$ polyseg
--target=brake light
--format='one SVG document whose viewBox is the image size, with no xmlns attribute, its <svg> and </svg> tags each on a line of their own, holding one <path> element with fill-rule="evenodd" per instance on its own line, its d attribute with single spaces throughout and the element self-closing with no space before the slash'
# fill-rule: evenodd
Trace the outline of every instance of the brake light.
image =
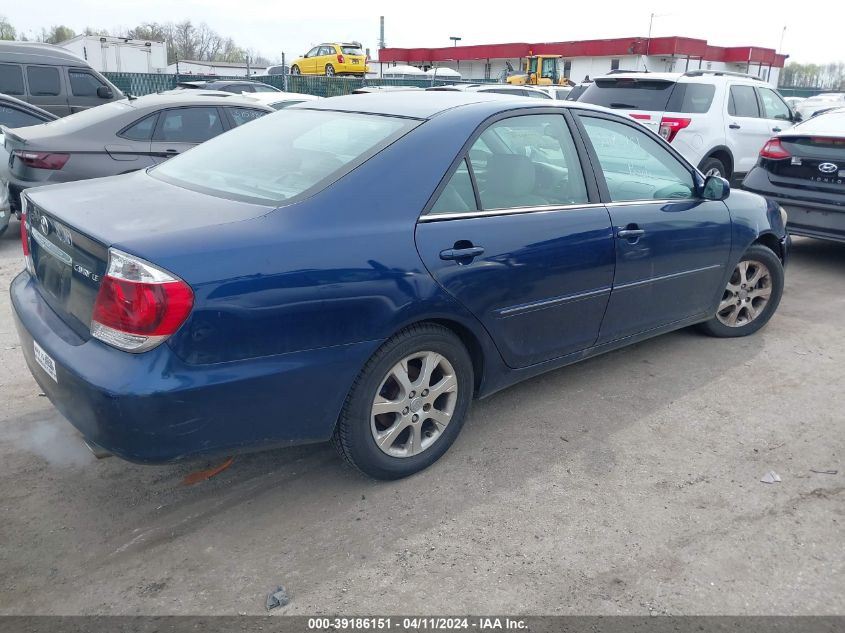
<svg viewBox="0 0 845 633">
<path fill-rule="evenodd" d="M 58 170 L 62 169 L 70 157 L 69 154 L 63 153 L 36 152 L 21 150 L 14 150 L 12 154 L 25 165 L 29 167 L 50 170 Z"/>
<path fill-rule="evenodd" d="M 666 141 L 671 143 L 679 131 L 689 126 L 692 120 L 688 118 L 666 117 L 662 117 L 659 128 L 659 135 L 665 139 Z"/>
<path fill-rule="evenodd" d="M 169 273 L 145 261 L 115 249 L 110 249 L 108 270 L 101 283 L 92 314 L 91 335 L 123 351 L 144 352 L 157 346 L 178 330 L 185 320 L 193 307 L 193 291 L 185 282 Z"/>
<path fill-rule="evenodd" d="M 27 198 L 25 196 L 21 196 L 21 216 L 20 220 L 21 230 L 21 241 L 23 253 L 25 260 L 26 269 L 32 274 L 34 274 L 34 266 L 30 252 L 28 231 L 29 229 L 28 204 Z"/>
<path fill-rule="evenodd" d="M 791 157 L 791 154 L 783 146 L 779 138 L 770 138 L 760 151 L 759 157 L 764 158 L 778 160 Z"/>
<path fill-rule="evenodd" d="M 338 54 L 337 57 L 338 64 L 339 63 L 344 63 L 344 57 L 342 54 Z"/>
</svg>

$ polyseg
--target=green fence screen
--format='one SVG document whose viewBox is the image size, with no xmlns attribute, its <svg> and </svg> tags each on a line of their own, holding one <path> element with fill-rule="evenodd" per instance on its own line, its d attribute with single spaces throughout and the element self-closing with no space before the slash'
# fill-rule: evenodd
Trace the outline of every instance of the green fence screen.
<svg viewBox="0 0 845 633">
<path fill-rule="evenodd" d="M 454 84 L 455 80 L 439 79 L 433 82 L 429 79 L 391 79 L 289 75 L 270 75 L 250 78 L 272 85 L 282 90 L 325 97 L 345 95 L 356 89 L 366 86 L 413 86 L 424 88 L 434 85 Z M 192 81 L 208 79 L 221 80 L 243 80 L 247 77 L 179 75 L 107 72 L 103 74 L 123 92 L 137 96 L 174 89 L 179 81 Z M 471 83 L 489 83 L 484 81 L 474 81 Z"/>
</svg>

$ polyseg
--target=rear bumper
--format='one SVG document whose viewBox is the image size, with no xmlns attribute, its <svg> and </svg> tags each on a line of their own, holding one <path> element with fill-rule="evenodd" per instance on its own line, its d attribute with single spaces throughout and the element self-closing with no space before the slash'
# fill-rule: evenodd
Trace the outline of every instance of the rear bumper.
<svg viewBox="0 0 845 633">
<path fill-rule="evenodd" d="M 16 326 L 28 367 L 50 401 L 89 441 L 125 459 L 138 462 L 153 463 L 174 461 L 197 455 L 223 454 L 329 440 L 349 387 L 370 354 L 379 346 L 377 341 L 213 365 L 187 365 L 165 344 L 143 354 L 126 354 L 94 339 L 84 340 L 66 326 L 41 297 L 29 274 L 23 271 L 13 282 L 10 289 Z M 56 363 L 57 382 L 52 379 L 34 359 L 34 339 Z"/>
<path fill-rule="evenodd" d="M 805 236 L 838 241 L 845 241 L 845 195 L 833 194 L 829 196 L 820 195 L 812 197 L 806 195 L 801 190 L 787 187 L 782 187 L 771 183 L 765 170 L 755 166 L 748 174 L 743 182 L 743 188 L 763 196 L 779 204 L 786 210 L 788 218 L 787 229 L 793 235 Z"/>
</svg>

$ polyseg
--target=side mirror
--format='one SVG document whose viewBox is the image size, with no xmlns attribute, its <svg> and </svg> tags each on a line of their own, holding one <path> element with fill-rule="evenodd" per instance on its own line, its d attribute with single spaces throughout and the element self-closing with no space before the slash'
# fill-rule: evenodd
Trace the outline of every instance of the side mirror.
<svg viewBox="0 0 845 633">
<path fill-rule="evenodd" d="M 706 200 L 719 201 L 725 200 L 730 194 L 730 185 L 728 180 L 718 176 L 711 175 L 706 177 L 701 192 L 701 197 Z"/>
<path fill-rule="evenodd" d="M 802 117 L 801 113 L 796 110 L 795 109 L 792 113 L 792 118 L 791 120 L 796 123 L 801 122 L 803 119 L 803 115 Z"/>
<path fill-rule="evenodd" d="M 112 90 L 107 86 L 101 86 L 97 88 L 97 97 L 104 99 L 109 99 L 113 98 L 114 94 Z"/>
</svg>

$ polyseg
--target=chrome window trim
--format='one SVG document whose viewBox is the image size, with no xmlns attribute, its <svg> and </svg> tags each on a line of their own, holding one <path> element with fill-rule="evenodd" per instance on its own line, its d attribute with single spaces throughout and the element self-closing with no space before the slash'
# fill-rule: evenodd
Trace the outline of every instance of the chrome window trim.
<svg viewBox="0 0 845 633">
<path fill-rule="evenodd" d="M 699 200 L 698 198 L 676 198 L 674 199 L 647 199 L 601 203 L 581 203 L 565 205 L 555 205 L 524 207 L 516 207 L 504 209 L 495 209 L 484 211 L 474 211 L 434 214 L 427 214 L 420 217 L 419 222 L 431 222 L 461 219 L 471 219 L 494 216 L 511 215 L 533 213 L 565 211 L 579 209 L 626 206 L 654 203 L 680 203 Z"/>
</svg>

